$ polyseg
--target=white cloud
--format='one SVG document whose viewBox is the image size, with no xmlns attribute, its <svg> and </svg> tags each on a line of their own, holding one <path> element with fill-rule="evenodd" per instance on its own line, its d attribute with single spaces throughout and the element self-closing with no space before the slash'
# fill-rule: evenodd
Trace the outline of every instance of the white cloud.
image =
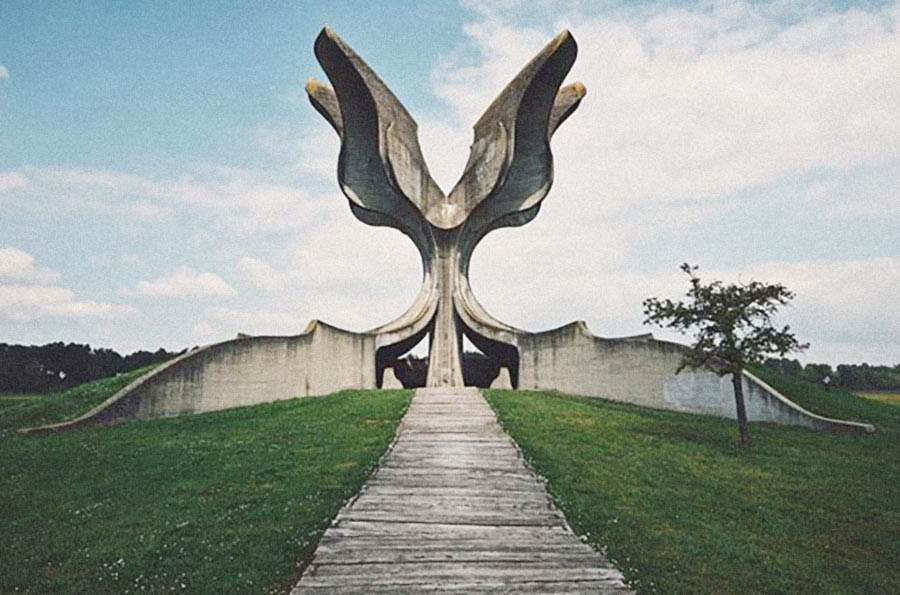
<svg viewBox="0 0 900 595">
<path fill-rule="evenodd" d="M 62 277 L 59 273 L 50 269 L 34 267 L 35 258 L 30 254 L 14 247 L 0 248 L 0 278 L 6 278 L 33 283 L 44 284 L 57 282 Z"/>
<path fill-rule="evenodd" d="M 312 221 L 319 208 L 318 203 L 305 190 L 271 182 L 262 175 L 251 171 L 228 168 L 212 168 L 193 176 L 184 176 L 176 180 L 165 180 L 158 183 L 154 191 L 159 198 L 208 212 L 231 230 L 246 233 L 284 231 L 307 225 Z"/>
<path fill-rule="evenodd" d="M 11 321 L 24 322 L 47 317 L 84 318 L 108 318 L 136 312 L 132 306 L 123 304 L 112 304 L 78 299 L 75 293 L 69 289 L 48 284 L 58 282 L 62 276 L 57 272 L 49 269 L 34 266 L 35 258 L 26 252 L 13 247 L 0 248 L 0 279 L 11 279 L 19 283 L 0 285 L 0 317 Z"/>
<path fill-rule="evenodd" d="M 9 78 L 9 74 L 8 69 L 4 66 L 0 65 L 0 80 L 8 80 Z"/>
<path fill-rule="evenodd" d="M 27 177 L 22 172 L 16 171 L 10 171 L 6 172 L 0 172 L 0 192 L 3 192 L 20 189 L 28 187 L 30 183 Z"/>
<path fill-rule="evenodd" d="M 61 303 L 50 303 L 43 306 L 45 312 L 53 316 L 76 317 L 105 317 L 114 316 L 136 312 L 135 308 L 129 305 L 103 303 L 90 300 L 74 300 Z"/>
<path fill-rule="evenodd" d="M 82 213 L 86 208 L 107 215 L 112 213 L 134 222 L 173 219 L 180 211 L 192 218 L 210 222 L 243 234 L 287 231 L 310 224 L 319 212 L 321 201 L 314 199 L 306 190 L 274 181 L 270 175 L 246 169 L 215 167 L 197 168 L 180 176 L 152 178 L 123 172 L 77 168 L 29 168 L 0 174 L 0 190 L 18 190 L 22 192 L 20 204 L 25 207 Z"/>
<path fill-rule="evenodd" d="M 424 118 L 419 125 L 419 138 L 428 169 L 433 178 L 446 193 L 450 192 L 462 174 L 468 158 L 468 147 L 472 140 L 472 132 L 470 127 L 474 120 L 468 125 L 455 125 L 433 118 Z"/>
<path fill-rule="evenodd" d="M 119 259 L 122 264 L 129 265 L 139 265 L 143 264 L 143 259 L 139 256 L 135 254 L 122 254 Z"/>
<path fill-rule="evenodd" d="M 645 9 L 631 13 L 583 16 L 573 12 L 556 19 L 555 29 L 570 26 L 581 48 L 570 79 L 586 82 L 588 94 L 578 112 L 560 129 L 565 141 L 555 143 L 559 167 L 556 179 L 574 197 L 586 197 L 607 207 L 654 199 L 714 197 L 822 166 L 844 169 L 900 158 L 900 52 L 900 8 L 890 7 L 868 13 L 854 8 L 840 14 L 812 12 L 794 25 L 783 25 L 775 8 L 744 3 L 714 3 L 709 6 Z M 554 30 L 521 27 L 486 8 L 485 17 L 466 26 L 467 43 L 476 49 L 445 61 L 433 72 L 434 91 L 451 106 L 461 126 L 470 126 L 502 87 L 550 37 Z M 426 154 L 439 154 L 433 140 L 425 137 Z"/>
<path fill-rule="evenodd" d="M 13 306 L 19 306 L 52 303 L 63 303 L 73 301 L 74 293 L 67 289 L 60 287 L 54 287 L 23 285 L 2 285 L 0 289 L 0 308 L 9 308 Z"/>
<path fill-rule="evenodd" d="M 154 186 L 153 182 L 136 175 L 122 172 L 76 168 L 48 168 L 44 169 L 30 168 L 34 175 L 59 183 L 69 188 L 83 189 L 92 187 L 109 189 L 119 194 L 131 193 L 136 194 L 154 194 Z"/>
<path fill-rule="evenodd" d="M 280 311 L 245 310 L 233 308 L 216 307 L 207 309 L 203 312 L 202 320 L 194 325 L 193 332 L 196 337 L 203 339 L 213 338 L 218 340 L 233 338 L 238 332 L 254 335 L 295 335 L 301 333 L 306 327 L 309 321 L 300 319 L 292 314 Z"/>
<path fill-rule="evenodd" d="M 300 108 L 305 116 L 305 126 L 267 124 L 257 131 L 257 140 L 262 150 L 279 161 L 283 167 L 299 172 L 306 178 L 333 184 L 336 177 L 340 141 L 338 136 L 327 122 L 312 110 L 305 100 Z"/>
<path fill-rule="evenodd" d="M 136 310 L 130 305 L 101 303 L 90 300 L 78 300 L 72 291 L 63 287 L 32 285 L 0 285 L 0 314 L 10 321 L 25 322 L 44 317 L 67 317 L 71 318 L 110 317 L 132 313 Z"/>
<path fill-rule="evenodd" d="M 807 188 L 805 194 L 830 217 L 842 221 L 876 219 L 880 221 L 900 221 L 900 196 L 897 189 L 900 188 L 900 169 L 895 162 L 882 167 L 868 168 L 855 172 L 846 172 L 842 175 L 819 178 Z"/>
<path fill-rule="evenodd" d="M 176 298 L 194 296 L 228 297 L 235 293 L 232 287 L 217 274 L 207 272 L 199 273 L 190 267 L 182 266 L 169 275 L 151 281 L 141 280 L 133 290 L 127 289 L 120 290 L 121 295 L 138 295 L 148 297 Z"/>
<path fill-rule="evenodd" d="M 262 312 L 291 313 L 291 319 L 279 318 L 289 323 L 317 318 L 342 328 L 360 331 L 382 324 L 398 316 L 411 304 L 419 288 L 422 274 L 420 261 L 411 242 L 396 230 L 369 227 L 354 219 L 342 199 L 332 204 L 335 219 L 309 230 L 273 254 L 267 263 L 247 258 L 241 259 L 239 273 L 245 279 L 264 289 L 273 282 L 278 287 L 241 303 L 244 309 Z M 248 325 L 234 331 L 259 333 Z"/>
<path fill-rule="evenodd" d="M 568 81 L 584 81 L 589 95 L 554 137 L 555 183 L 536 220 L 522 228 L 492 233 L 475 252 L 471 274 L 474 291 L 491 314 L 532 331 L 586 318 L 593 331 L 605 337 L 650 331 L 642 325 L 641 301 L 651 295 L 681 295 L 684 283 L 677 270 L 659 272 L 645 263 L 661 259 L 647 251 L 655 235 L 683 230 L 687 238 L 702 222 L 726 215 L 753 230 L 766 222 L 755 219 L 753 201 L 765 201 L 764 187 L 783 191 L 789 180 L 803 193 L 784 205 L 786 219 L 797 209 L 815 208 L 831 221 L 852 219 L 862 232 L 900 214 L 896 192 L 900 153 L 900 7 L 831 11 L 828 7 L 782 3 L 711 2 L 700 5 L 646 5 L 616 9 L 590 4 L 473 3 L 477 16 L 465 28 L 466 42 L 432 72 L 433 89 L 450 110 L 444 126 L 455 133 L 421 134 L 424 153 L 446 171 L 447 152 L 466 153 L 472 125 L 501 89 L 558 30 L 568 26 L 579 43 L 579 55 Z M 742 274 L 783 282 L 798 292 L 797 301 L 784 317 L 813 344 L 808 357 L 839 357 L 856 361 L 851 345 L 890 362 L 900 350 L 894 276 L 900 269 L 898 257 L 827 261 L 812 248 L 778 262 L 762 262 L 750 245 L 739 257 L 749 263 Z M 703 262 L 726 281 L 739 278 L 739 269 Z M 524 25 L 521 15 L 533 11 L 546 13 Z M 896 253 L 896 244 L 880 247 L 879 254 Z"/>
<path fill-rule="evenodd" d="M 240 259 L 236 265 L 236 270 L 245 280 L 255 287 L 268 291 L 274 291 L 280 284 L 280 273 L 263 261 L 249 257 L 245 257 Z"/>
<path fill-rule="evenodd" d="M 193 336 L 204 341 L 211 341 L 222 340 L 224 336 L 217 336 L 216 329 L 214 326 L 206 322 L 197 322 L 192 328 Z"/>
<path fill-rule="evenodd" d="M 140 200 L 131 203 L 126 206 L 126 210 L 131 219 L 139 221 L 152 221 L 169 220 L 175 217 L 175 209 L 168 206 L 156 204 L 148 201 Z"/>
<path fill-rule="evenodd" d="M 794 306 L 798 330 L 827 342 L 852 342 L 864 338 L 873 343 L 900 343 L 900 319 L 895 310 L 900 290 L 900 256 L 837 261 L 808 261 L 763 263 L 749 268 L 748 274 L 764 280 L 769 279 L 782 282 L 797 294 Z M 793 312 L 788 317 L 794 318 Z"/>
</svg>

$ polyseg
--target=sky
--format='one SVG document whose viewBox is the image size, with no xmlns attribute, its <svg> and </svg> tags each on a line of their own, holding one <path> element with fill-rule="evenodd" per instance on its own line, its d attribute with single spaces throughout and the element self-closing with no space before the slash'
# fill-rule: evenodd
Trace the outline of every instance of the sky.
<svg viewBox="0 0 900 595">
<path fill-rule="evenodd" d="M 555 182 L 536 219 L 526 226 L 492 232 L 474 252 L 470 277 L 475 294 L 493 316 L 523 329 L 544 330 L 583 319 L 597 336 L 614 337 L 650 332 L 662 339 L 678 336 L 643 325 L 642 301 L 649 296 L 681 298 L 689 286 L 679 264 L 696 264 L 703 280 L 783 282 L 797 297 L 777 318 L 810 345 L 801 362 L 900 364 L 900 4 L 877 2 L 760 2 L 428 1 L 116 2 L 3 0 L 0 4 L 0 343 L 80 342 L 125 352 L 162 347 L 173 350 L 250 334 L 298 334 L 314 317 L 350 330 L 367 330 L 401 315 L 417 294 L 423 271 L 413 243 L 394 229 L 369 227 L 354 219 L 336 183 L 338 138 L 304 96 L 307 78 L 325 79 L 312 51 L 321 26 L 328 24 L 374 68 L 416 119 L 426 161 L 438 184 L 448 191 L 463 171 L 475 121 L 505 85 L 559 31 L 568 27 L 579 45 L 579 56 L 566 82 L 582 81 L 588 89 L 580 108 L 554 135 Z"/>
</svg>

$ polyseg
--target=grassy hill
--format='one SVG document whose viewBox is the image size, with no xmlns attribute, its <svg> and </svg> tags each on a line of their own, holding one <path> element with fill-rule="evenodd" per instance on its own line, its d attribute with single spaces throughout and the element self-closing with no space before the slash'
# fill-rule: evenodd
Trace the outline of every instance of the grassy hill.
<svg viewBox="0 0 900 595">
<path fill-rule="evenodd" d="M 868 399 L 900 406 L 900 391 L 854 391 L 855 395 Z"/>
<path fill-rule="evenodd" d="M 0 592 L 93 592 L 285 593 L 297 579 L 320 534 L 346 498 L 354 494 L 389 443 L 411 396 L 407 391 L 355 391 L 211 413 L 40 436 L 19 436 L 11 428 L 60 421 L 86 411 L 132 380 L 127 376 L 97 381 L 51 396 L 7 396 L 0 399 L 0 536 Z M 549 488 L 577 532 L 616 561 L 634 584 L 644 593 L 877 593 L 900 592 L 900 408 L 758 371 L 765 380 L 808 409 L 824 415 L 873 423 L 879 431 L 869 436 L 833 435 L 765 424 L 751 425 L 752 447 L 740 449 L 734 421 L 655 410 L 592 399 L 530 392 L 488 391 L 488 399 L 533 464 L 549 480 Z"/>
<path fill-rule="evenodd" d="M 900 593 L 900 407 L 859 398 L 850 393 L 761 373 L 765 380 L 808 409 L 824 415 L 873 423 L 878 428 L 874 435 L 836 435 L 768 424 L 751 424 L 751 448 L 741 449 L 735 421 L 654 410 L 594 399 L 530 392 L 488 391 L 488 399 L 536 469 L 548 480 L 549 488 L 576 532 L 614 559 L 632 582 L 644 593 Z"/>
<path fill-rule="evenodd" d="M 50 397 L 6 399 L 0 411 L 0 535 L 0 592 L 81 593 L 183 592 L 188 593 L 286 593 L 296 581 L 317 540 L 346 498 L 355 493 L 388 445 L 411 397 L 407 391 L 350 391 L 326 397 L 294 400 L 198 415 L 148 421 L 41 436 L 19 436 L 11 428 L 60 421 L 91 408 L 130 380 L 121 377 L 94 382 Z"/>
<path fill-rule="evenodd" d="M 29 395 L 0 395 L 0 434 L 19 428 L 39 426 L 71 419 L 85 413 L 111 396 L 127 385 L 159 364 L 151 364 L 125 373 L 82 384 L 61 392 Z"/>
</svg>

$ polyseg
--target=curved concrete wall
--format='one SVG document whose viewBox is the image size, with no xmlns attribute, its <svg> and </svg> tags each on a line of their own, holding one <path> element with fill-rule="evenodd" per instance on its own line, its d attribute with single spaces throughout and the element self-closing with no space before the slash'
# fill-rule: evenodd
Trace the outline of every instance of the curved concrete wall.
<svg viewBox="0 0 900 595">
<path fill-rule="evenodd" d="M 736 413 L 731 376 L 720 377 L 710 371 L 686 369 L 676 374 L 686 347 L 675 343 L 656 340 L 650 335 L 621 339 L 604 339 L 593 336 L 581 321 L 541 333 L 523 333 L 518 336 L 519 360 L 519 388 L 557 391 L 570 394 L 596 397 L 656 408 L 735 418 Z M 806 411 L 746 371 L 743 380 L 748 419 L 836 431 L 865 432 L 875 431 L 872 425 L 830 419 Z"/>
<path fill-rule="evenodd" d="M 144 419 L 210 411 L 312 395 L 321 395 L 350 388 L 375 388 L 375 336 L 345 331 L 314 320 L 302 335 L 287 337 L 245 337 L 195 349 L 144 375 L 89 412 L 73 420 L 26 431 L 49 431 L 94 425 L 110 424 L 127 419 Z"/>
<path fill-rule="evenodd" d="M 144 375 L 89 412 L 71 421 L 21 431 L 40 432 L 114 423 L 128 419 L 144 419 L 202 412 L 305 396 L 321 395 L 344 389 L 376 389 L 375 334 L 348 332 L 314 320 L 303 334 L 290 337 L 246 337 L 206 346 L 185 354 Z M 686 346 L 653 339 L 651 335 L 620 339 L 594 338 L 581 321 L 548 332 L 516 334 L 519 355 L 518 388 L 555 391 L 571 394 L 597 397 L 649 407 L 736 418 L 731 377 L 719 377 L 710 371 L 685 371 L 675 374 Z M 874 432 L 872 425 L 829 419 L 803 409 L 746 371 L 743 380 L 748 419 L 837 431 Z M 509 371 L 503 367 L 494 387 L 511 388 Z M 399 384 L 390 368 L 385 375 L 385 388 Z"/>
</svg>

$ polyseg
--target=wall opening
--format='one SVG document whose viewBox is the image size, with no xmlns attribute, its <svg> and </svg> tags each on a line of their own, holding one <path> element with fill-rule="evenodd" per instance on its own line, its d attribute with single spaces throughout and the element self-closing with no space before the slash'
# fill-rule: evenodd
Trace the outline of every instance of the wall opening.
<svg viewBox="0 0 900 595">
<path fill-rule="evenodd" d="M 458 326 L 461 330 L 461 359 L 464 386 L 488 388 L 499 379 L 497 386 L 504 388 L 515 388 L 518 384 L 518 350 L 514 346 L 488 339 L 473 332 L 457 318 Z M 418 333 L 399 343 L 379 348 L 376 354 L 376 383 L 379 388 L 418 388 L 426 386 L 428 367 L 427 343 L 422 340 L 433 331 L 433 322 Z"/>
</svg>

